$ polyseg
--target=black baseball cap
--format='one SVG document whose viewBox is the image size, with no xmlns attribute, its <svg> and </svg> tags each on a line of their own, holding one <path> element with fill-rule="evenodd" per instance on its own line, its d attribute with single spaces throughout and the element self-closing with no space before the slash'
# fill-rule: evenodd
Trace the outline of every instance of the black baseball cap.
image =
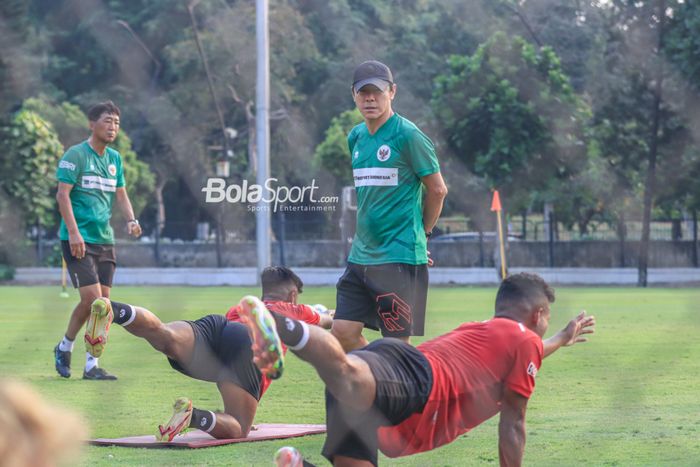
<svg viewBox="0 0 700 467">
<path fill-rule="evenodd" d="M 393 84 L 393 76 L 391 71 L 387 65 L 375 60 L 370 60 L 362 63 L 355 68 L 353 75 L 353 88 L 354 92 L 357 92 L 365 86 L 370 84 L 382 90 L 386 90 L 387 86 Z"/>
</svg>

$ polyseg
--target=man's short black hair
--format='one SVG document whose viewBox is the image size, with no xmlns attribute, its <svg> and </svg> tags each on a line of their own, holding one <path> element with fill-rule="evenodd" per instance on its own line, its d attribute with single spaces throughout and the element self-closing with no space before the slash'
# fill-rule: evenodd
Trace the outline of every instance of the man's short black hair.
<svg viewBox="0 0 700 467">
<path fill-rule="evenodd" d="M 503 280 L 499 288 L 496 298 L 495 307 L 496 315 L 509 314 L 511 315 L 515 313 L 521 316 L 525 316 L 530 311 L 534 308 L 543 304 L 545 300 L 549 303 L 555 302 L 555 294 L 554 289 L 547 284 L 541 277 L 535 274 L 523 272 L 509 276 Z"/>
<path fill-rule="evenodd" d="M 110 100 L 93 105 L 93 106 L 88 109 L 88 119 L 92 122 L 96 122 L 104 113 L 120 116 L 120 109 Z"/>
<path fill-rule="evenodd" d="M 294 288 L 298 289 L 298 293 L 302 293 L 303 283 L 301 279 L 289 268 L 281 266 L 272 266 L 264 269 L 261 275 L 262 291 L 263 297 L 268 296 L 286 296 Z"/>
</svg>

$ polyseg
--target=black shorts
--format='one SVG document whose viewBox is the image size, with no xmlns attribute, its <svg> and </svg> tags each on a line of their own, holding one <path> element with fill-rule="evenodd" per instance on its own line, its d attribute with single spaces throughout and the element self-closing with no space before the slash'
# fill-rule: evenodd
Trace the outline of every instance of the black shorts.
<svg viewBox="0 0 700 467">
<path fill-rule="evenodd" d="M 378 427 L 397 425 L 415 413 L 422 411 L 429 397 L 433 383 L 432 369 L 426 357 L 416 348 L 397 339 L 388 338 L 375 341 L 362 349 L 350 353 L 367 362 L 376 381 L 376 395 L 372 408 L 364 412 L 359 412 L 344 405 L 326 390 L 326 417 L 327 435 L 322 454 L 332 462 L 335 455 L 370 461 L 376 466 L 378 448 L 377 431 Z"/>
<path fill-rule="evenodd" d="M 335 319 L 363 322 L 366 327 L 376 330 L 381 329 L 382 336 L 389 337 L 423 336 L 424 331 L 428 281 L 428 272 L 427 265 L 412 265 L 400 263 L 390 263 L 379 265 L 363 265 L 348 263 L 346 270 L 337 283 L 337 295 Z"/>
<path fill-rule="evenodd" d="M 86 251 L 84 258 L 78 259 L 71 254 L 70 245 L 69 241 L 62 240 L 61 244 L 63 257 L 66 263 L 70 278 L 74 288 L 78 288 L 99 283 L 111 288 L 114 274 L 116 267 L 116 258 L 114 245 L 108 244 L 101 244 L 85 243 Z"/>
<path fill-rule="evenodd" d="M 171 366 L 176 370 L 195 379 L 212 382 L 231 382 L 250 393 L 258 401 L 260 397 L 262 375 L 253 362 L 252 343 L 247 328 L 241 323 L 228 321 L 223 315 L 209 315 L 194 321 L 185 321 L 192 326 L 194 333 L 194 351 L 191 362 L 185 365 L 180 362 L 167 358 Z"/>
</svg>

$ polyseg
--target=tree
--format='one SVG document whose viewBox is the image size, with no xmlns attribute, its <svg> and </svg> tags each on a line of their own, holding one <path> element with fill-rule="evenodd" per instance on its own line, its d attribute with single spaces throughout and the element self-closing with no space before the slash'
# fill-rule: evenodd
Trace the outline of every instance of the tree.
<svg viewBox="0 0 700 467">
<path fill-rule="evenodd" d="M 0 128 L 0 149 L 4 157 L 0 161 L 0 186 L 11 201 L 13 208 L 24 214 L 25 225 L 49 227 L 55 223 L 55 201 L 52 195 L 56 188 L 55 169 L 63 151 L 59 140 L 51 125 L 34 112 L 22 109 L 12 119 L 10 123 Z"/>
<path fill-rule="evenodd" d="M 529 0 L 525 1 L 507 0 L 492 0 L 493 17 L 500 17 L 503 24 L 501 28 L 505 31 L 515 31 L 531 42 L 541 46 L 550 46 L 560 59 L 562 71 L 568 76 L 575 91 L 580 93 L 585 91 L 591 79 L 595 79 L 591 65 L 600 49 L 603 28 L 598 10 L 589 2 L 552 0 Z"/>
<path fill-rule="evenodd" d="M 599 88 L 593 91 L 596 124 L 603 136 L 608 135 L 611 146 L 599 145 L 609 153 L 605 156 L 613 165 L 618 162 L 630 169 L 616 172 L 626 173 L 638 199 L 641 194 L 642 231 L 638 267 L 638 286 L 647 286 L 650 227 L 655 204 L 663 193 L 679 179 L 675 170 L 659 172 L 658 167 L 665 166 L 678 167 L 688 141 L 686 125 L 679 114 L 678 83 L 669 72 L 664 55 L 667 23 L 682 4 L 682 0 L 619 0 L 599 6 L 608 26 L 606 46 L 597 76 Z M 614 105 L 615 100 L 622 105 Z M 662 174 L 669 178 L 659 178 Z"/>
<path fill-rule="evenodd" d="M 112 147 L 120 153 L 122 159 L 124 175 L 127 190 L 135 215 L 139 216 L 153 195 L 155 180 L 155 176 L 150 170 L 148 165 L 142 161 L 138 160 L 136 152 L 132 149 L 132 143 L 128 136 L 125 132 L 120 132 Z"/>
<path fill-rule="evenodd" d="M 586 144 L 584 138 L 584 127 L 589 115 L 588 108 L 574 93 L 551 48 L 545 47 L 538 50 L 520 37 L 510 38 L 498 32 L 471 56 L 451 56 L 449 71 L 437 78 L 433 102 L 434 112 L 445 133 L 447 143 L 454 153 L 475 174 L 486 179 L 489 185 L 503 189 L 507 194 L 513 209 L 527 209 L 537 196 L 544 197 L 547 192 L 556 191 L 556 184 L 567 184 L 575 174 L 586 166 Z"/>
<path fill-rule="evenodd" d="M 696 110 L 700 102 L 700 62 L 697 51 L 700 47 L 700 3 L 687 1 L 683 3 L 674 5 L 673 16 L 669 18 L 664 43 L 664 55 L 668 59 L 672 74 L 676 79 L 678 91 L 674 101 L 685 121 L 685 129 L 697 128 Z M 681 157 L 675 164 L 665 164 L 661 169 L 663 179 L 669 176 L 665 170 L 667 166 L 678 178 L 675 183 L 663 185 L 673 191 L 661 194 L 661 202 L 673 201 L 685 208 L 696 210 L 700 209 L 700 185 L 697 181 L 700 177 L 700 142 L 695 132 L 687 131 L 688 144 L 675 152 Z"/>
<path fill-rule="evenodd" d="M 351 161 L 349 155 L 349 151 L 347 141 L 347 136 L 352 128 L 363 121 L 362 116 L 357 109 L 354 109 L 343 112 L 331 120 L 331 124 L 326 131 L 325 138 L 316 148 L 314 155 L 314 165 L 319 169 L 324 170 L 333 176 L 340 187 L 353 184 Z"/>
<path fill-rule="evenodd" d="M 65 101 L 56 104 L 47 94 L 42 94 L 27 99 L 22 103 L 22 108 L 36 113 L 49 122 L 50 122 L 63 146 L 66 149 L 85 140 L 89 136 L 88 121 L 86 115 L 82 112 L 78 106 Z"/>
<path fill-rule="evenodd" d="M 3 45 L 3 49 L 0 55 L 0 116 L 11 110 L 18 108 L 24 97 L 31 94 L 38 83 L 40 74 L 40 55 L 38 51 L 38 42 L 32 28 L 29 13 L 29 2 L 25 0 L 3 0 L 0 4 L 0 41 Z"/>
</svg>

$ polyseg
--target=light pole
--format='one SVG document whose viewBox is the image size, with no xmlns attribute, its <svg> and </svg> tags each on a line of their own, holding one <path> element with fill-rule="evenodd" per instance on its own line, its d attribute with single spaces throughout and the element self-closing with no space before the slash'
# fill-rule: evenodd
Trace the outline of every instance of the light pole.
<svg viewBox="0 0 700 467">
<path fill-rule="evenodd" d="M 269 49 L 268 0 L 256 0 L 256 37 L 257 59 L 256 110 L 256 133 L 258 160 L 258 168 L 256 176 L 257 185 L 264 186 L 270 175 L 269 159 L 269 86 Z M 261 200 L 256 211 L 256 230 L 258 282 L 263 269 L 271 264 L 271 227 L 269 207 L 269 203 Z"/>
</svg>

